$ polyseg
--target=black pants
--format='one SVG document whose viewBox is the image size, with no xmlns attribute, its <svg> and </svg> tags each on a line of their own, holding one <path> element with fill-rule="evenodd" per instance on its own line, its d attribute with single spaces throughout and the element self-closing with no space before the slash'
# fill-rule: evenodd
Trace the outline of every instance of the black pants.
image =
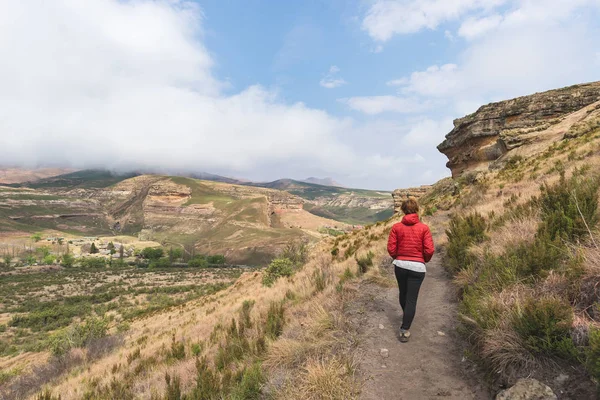
<svg viewBox="0 0 600 400">
<path fill-rule="evenodd" d="M 403 318 L 402 329 L 409 330 L 415 315 L 418 295 L 421 285 L 425 277 L 425 272 L 417 272 L 395 266 L 395 275 L 398 282 L 399 290 L 399 299 L 401 307 L 403 311 Z"/>
</svg>

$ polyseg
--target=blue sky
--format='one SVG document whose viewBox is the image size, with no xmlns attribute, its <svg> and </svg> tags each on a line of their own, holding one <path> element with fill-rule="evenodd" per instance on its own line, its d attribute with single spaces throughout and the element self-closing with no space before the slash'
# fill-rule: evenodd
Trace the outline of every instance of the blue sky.
<svg viewBox="0 0 600 400">
<path fill-rule="evenodd" d="M 125 0 L 59 0 L 48 2 L 32 1 L 0 3 L 0 37 L 11 38 L 0 43 L 0 164 L 31 167 L 44 165 L 166 172 L 208 172 L 261 181 L 283 178 L 330 177 L 348 186 L 376 189 L 391 189 L 431 183 L 447 175 L 446 160 L 435 148 L 452 128 L 452 120 L 474 111 L 484 104 L 544 90 L 600 79 L 600 0 L 313 0 L 309 1 Z"/>
</svg>

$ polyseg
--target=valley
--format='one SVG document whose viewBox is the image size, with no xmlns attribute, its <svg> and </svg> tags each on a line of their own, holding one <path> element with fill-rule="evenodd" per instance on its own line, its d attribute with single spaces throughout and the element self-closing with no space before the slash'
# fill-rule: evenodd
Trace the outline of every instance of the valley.
<svg viewBox="0 0 600 400">
<path fill-rule="evenodd" d="M 458 121 L 439 149 L 448 155 L 452 176 L 429 186 L 385 192 L 372 192 L 287 180 L 257 186 L 160 175 L 116 176 L 107 172 L 81 171 L 24 184 L 3 185 L 0 192 L 1 249 L 5 256 L 0 282 L 4 290 L 0 299 L 0 362 L 3 399 L 43 398 L 79 399 L 138 398 L 159 399 L 268 398 L 280 399 L 333 398 L 391 398 L 399 392 L 418 397 L 492 398 L 524 386 L 561 394 L 564 399 L 590 398 L 596 390 L 600 355 L 597 287 L 598 281 L 600 129 L 600 86 L 596 82 L 488 105 Z M 390 226 L 399 221 L 399 205 L 407 197 L 419 197 L 423 220 L 431 226 L 438 250 L 417 319 L 409 351 L 390 332 L 397 322 L 396 290 L 385 247 Z M 428 373 L 415 375 L 410 381 L 387 379 L 403 366 L 396 361 L 411 353 Z M 355 221 L 374 221 L 358 227 Z M 427 385 L 430 379 L 446 384 Z"/>
</svg>

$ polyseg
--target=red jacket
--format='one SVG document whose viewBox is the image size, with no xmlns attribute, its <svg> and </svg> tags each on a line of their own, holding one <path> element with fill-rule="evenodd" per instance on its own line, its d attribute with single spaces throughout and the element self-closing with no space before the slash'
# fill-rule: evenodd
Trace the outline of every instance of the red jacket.
<svg viewBox="0 0 600 400">
<path fill-rule="evenodd" d="M 417 214 L 409 214 L 404 216 L 401 222 L 394 224 L 390 232 L 387 246 L 389 255 L 393 258 L 399 260 L 423 262 L 424 263 L 429 262 L 434 253 L 434 246 L 431 233 L 428 226 L 420 222 L 419 218 Z"/>
</svg>

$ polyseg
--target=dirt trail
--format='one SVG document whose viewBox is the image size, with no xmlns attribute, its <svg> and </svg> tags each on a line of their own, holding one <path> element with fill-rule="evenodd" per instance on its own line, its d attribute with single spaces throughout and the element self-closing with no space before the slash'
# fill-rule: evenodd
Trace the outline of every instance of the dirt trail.
<svg viewBox="0 0 600 400">
<path fill-rule="evenodd" d="M 359 297 L 349 311 L 363 338 L 360 348 L 360 370 L 365 380 L 361 398 L 367 400 L 454 399 L 492 399 L 487 386 L 472 363 L 464 359 L 462 343 L 456 330 L 458 324 L 457 313 L 457 305 L 453 297 L 451 283 L 441 265 L 441 257 L 436 254 L 427 267 L 428 271 L 419 296 L 416 316 L 411 329 L 412 337 L 408 343 L 400 343 L 399 338 L 399 330 L 401 323 L 401 310 L 399 305 L 397 288 L 383 288 L 372 283 L 365 283 L 358 289 Z M 393 276 L 393 265 L 386 269 L 386 274 Z M 387 349 L 389 356 L 384 358 L 381 354 L 381 349 Z M 383 263 L 388 266 L 388 259 Z"/>
<path fill-rule="evenodd" d="M 417 306 L 417 313 L 411 329 L 412 339 L 407 343 L 400 343 L 398 334 L 401 323 L 401 311 L 398 301 L 398 288 L 384 288 L 371 283 L 363 284 L 359 289 L 360 295 L 357 301 L 360 306 L 354 308 L 360 332 L 364 339 L 360 348 L 360 369 L 366 381 L 360 398 L 368 400 L 436 399 L 442 397 L 450 399 L 491 399 L 484 384 L 477 382 L 479 377 L 468 361 L 463 361 L 462 349 L 456 331 L 457 321 L 456 304 L 452 299 L 450 284 L 441 266 L 439 256 L 435 256 L 432 262 L 428 264 L 428 271 L 421 290 Z M 381 354 L 381 349 L 387 349 L 389 356 L 384 358 Z"/>
</svg>

